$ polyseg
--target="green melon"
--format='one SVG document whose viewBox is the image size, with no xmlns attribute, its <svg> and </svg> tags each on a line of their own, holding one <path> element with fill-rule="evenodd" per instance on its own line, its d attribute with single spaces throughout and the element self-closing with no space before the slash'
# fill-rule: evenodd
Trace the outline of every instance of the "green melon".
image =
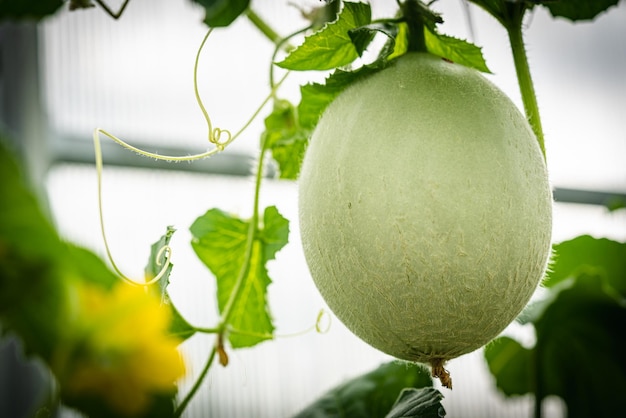
<svg viewBox="0 0 626 418">
<path fill-rule="evenodd" d="M 504 93 L 476 71 L 425 53 L 409 53 L 387 68 L 348 87 L 325 110 L 313 134 L 303 162 L 299 184 L 299 221 L 304 252 L 313 280 L 333 313 L 356 335 L 374 347 L 399 359 L 429 363 L 438 368 L 446 361 L 479 348 L 502 332 L 526 305 L 545 272 L 551 244 L 552 198 L 546 166 L 536 139 L 522 114 Z"/>
</svg>

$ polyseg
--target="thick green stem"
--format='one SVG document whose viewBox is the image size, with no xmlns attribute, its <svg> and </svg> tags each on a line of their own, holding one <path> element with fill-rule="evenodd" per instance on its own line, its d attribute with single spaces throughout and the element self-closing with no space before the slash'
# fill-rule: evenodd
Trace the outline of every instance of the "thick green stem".
<svg viewBox="0 0 626 418">
<path fill-rule="evenodd" d="M 179 418 L 183 413 L 187 406 L 201 386 L 215 358 L 217 352 L 217 348 L 215 346 L 210 353 L 208 360 L 199 376 L 187 395 L 179 405 L 175 411 L 173 416 L 176 418 Z"/>
<path fill-rule="evenodd" d="M 540 340 L 533 351 L 534 368 L 533 373 L 533 378 L 535 386 L 534 389 L 535 399 L 534 403 L 533 416 L 535 418 L 542 418 L 542 404 L 544 397 L 543 372 L 543 365 L 541 359 L 543 348 Z"/>
<path fill-rule="evenodd" d="M 257 238 L 259 227 L 259 208 L 260 188 L 263 176 L 263 166 L 264 158 L 267 148 L 266 141 L 263 141 L 256 174 L 255 190 L 252 219 L 251 217 L 246 243 L 246 250 L 243 263 L 230 296 L 223 310 L 218 326 L 214 329 L 210 329 L 211 332 L 217 332 L 219 339 L 227 331 L 228 325 L 236 305 L 239 299 L 250 269 L 251 260 L 254 247 L 254 243 Z M 217 352 L 217 346 L 212 349 L 208 360 L 203 370 L 190 391 L 178 407 L 174 416 L 180 417 L 191 400 L 200 387 L 210 368 Z"/>
<path fill-rule="evenodd" d="M 263 170 L 264 158 L 266 149 L 265 145 L 266 141 L 263 141 L 257 168 L 255 184 L 255 191 L 253 207 L 253 213 L 251 218 L 247 236 L 245 258 L 242 266 L 232 291 L 226 305 L 223 310 L 220 323 L 218 327 L 223 333 L 226 329 L 235 306 L 239 298 L 250 269 L 251 260 L 254 247 L 254 242 L 257 238 L 259 225 L 259 207 L 260 187 L 263 175 Z"/>
<path fill-rule="evenodd" d="M 544 137 L 534 86 L 532 80 L 522 33 L 522 21 L 520 17 L 515 23 L 508 25 L 507 29 L 515 65 L 518 82 L 526 115 L 531 127 L 537 138 L 538 143 L 545 160 L 546 156 Z"/>
<path fill-rule="evenodd" d="M 406 0 L 401 6 L 403 18 L 407 25 L 408 31 L 408 43 L 407 50 L 413 52 L 427 52 L 424 31 L 424 26 L 423 5 L 419 0 Z"/>
<path fill-rule="evenodd" d="M 426 28 L 434 32 L 435 25 L 444 22 L 440 15 L 434 12 L 425 4 L 420 0 L 406 0 L 400 4 L 399 2 L 402 15 L 402 20 L 406 22 L 408 29 L 408 51 L 417 52 L 427 52 L 426 40 L 424 32 Z"/>
<path fill-rule="evenodd" d="M 262 32 L 269 40 L 275 44 L 277 44 L 282 41 L 283 38 L 271 27 L 255 12 L 252 9 L 248 8 L 246 12 L 246 15 L 252 24 Z"/>
</svg>

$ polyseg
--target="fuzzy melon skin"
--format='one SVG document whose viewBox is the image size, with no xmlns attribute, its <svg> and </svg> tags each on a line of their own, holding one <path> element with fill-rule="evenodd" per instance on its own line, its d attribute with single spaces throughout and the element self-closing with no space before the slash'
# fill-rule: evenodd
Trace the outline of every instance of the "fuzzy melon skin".
<svg viewBox="0 0 626 418">
<path fill-rule="evenodd" d="M 332 311 L 353 333 L 376 348 L 400 359 L 435 364 L 476 350 L 498 335 L 524 308 L 543 276 L 551 247 L 552 199 L 546 167 L 536 139 L 524 117 L 506 95 L 476 71 L 425 53 L 408 53 L 390 67 L 350 86 L 331 103 L 320 119 L 307 149 L 299 181 L 299 220 L 305 257 L 316 286 Z"/>
</svg>

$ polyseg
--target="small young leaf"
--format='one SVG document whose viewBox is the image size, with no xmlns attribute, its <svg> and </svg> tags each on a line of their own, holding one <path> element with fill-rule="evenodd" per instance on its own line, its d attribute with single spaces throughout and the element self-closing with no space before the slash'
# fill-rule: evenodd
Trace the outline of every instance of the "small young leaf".
<svg viewBox="0 0 626 418">
<path fill-rule="evenodd" d="M 275 102 L 273 111 L 265 120 L 265 125 L 266 129 L 262 136 L 262 141 L 267 141 L 266 145 L 271 150 L 273 159 L 279 164 L 279 178 L 285 179 L 295 180 L 298 176 L 310 132 L 300 126 L 295 108 L 292 104 L 285 100 L 280 100 Z"/>
<path fill-rule="evenodd" d="M 480 48 L 466 41 L 426 30 L 424 31 L 426 44 L 428 51 L 433 54 L 465 66 L 476 69 L 483 72 L 490 73 L 483 56 Z"/>
<path fill-rule="evenodd" d="M 432 387 L 426 387 L 421 389 L 409 388 L 403 389 L 398 398 L 391 411 L 387 414 L 385 418 L 438 418 L 443 417 L 447 414 L 441 403 L 443 396 L 438 390 Z"/>
<path fill-rule="evenodd" d="M 205 17 L 204 22 L 210 27 L 224 27 L 228 26 L 248 8 L 250 0 L 192 0 L 205 8 Z"/>
<path fill-rule="evenodd" d="M 274 258 L 276 252 L 288 242 L 288 222 L 273 206 L 265 209 L 262 226 L 258 231 L 252 246 L 252 251 L 248 260 L 246 258 L 246 251 L 250 221 L 245 221 L 217 209 L 211 209 L 195 221 L 190 228 L 193 236 L 192 245 L 197 255 L 216 277 L 218 290 L 217 294 L 219 311 L 223 312 L 234 290 L 238 278 L 246 262 L 250 263 L 239 296 L 231 314 L 229 323 L 236 332 L 229 334 L 229 340 L 233 348 L 250 347 L 270 338 L 274 329 L 267 304 L 267 287 L 271 282 L 265 263 Z"/>
<path fill-rule="evenodd" d="M 542 5 L 547 8 L 554 17 L 561 17 L 569 19 L 573 21 L 579 21 L 592 20 L 601 13 L 607 11 L 609 8 L 618 4 L 620 0 L 595 0 L 591 1 L 587 0 L 572 0 L 562 1 L 546 0 L 541 2 Z"/>
<path fill-rule="evenodd" d="M 352 42 L 359 57 L 360 57 L 372 41 L 374 38 L 378 30 L 373 28 L 368 25 L 353 29 L 349 30 L 348 34 Z"/>
<path fill-rule="evenodd" d="M 371 20 L 371 10 L 369 5 L 364 3 L 343 2 L 343 8 L 335 21 L 327 24 L 320 30 L 306 37 L 304 43 L 291 52 L 285 59 L 276 65 L 286 69 L 303 71 L 310 70 L 329 70 L 347 65 L 354 61 L 359 55 L 349 34 L 350 30 L 369 24 Z"/>
<path fill-rule="evenodd" d="M 170 262 L 164 274 L 159 280 L 156 285 L 152 285 L 150 289 L 155 289 L 161 301 L 163 309 L 170 309 L 172 318 L 170 323 L 169 332 L 183 340 L 188 338 L 195 334 L 195 330 L 182 316 L 173 304 L 167 291 L 167 287 L 169 284 L 169 278 L 174 265 Z M 166 232 L 151 247 L 151 251 L 149 259 L 144 271 L 146 283 L 156 277 L 163 267 L 166 258 L 164 253 L 159 254 L 164 247 L 169 245 L 171 238 L 175 231 L 174 227 L 168 226 Z"/>
<path fill-rule="evenodd" d="M 393 405 L 401 390 L 408 387 L 421 388 L 433 385 L 429 371 L 421 366 L 393 361 L 382 365 L 370 372 L 353 379 L 332 389 L 294 417 L 297 418 L 310 418 L 319 417 L 332 418 L 346 417 L 365 418 L 384 417 Z"/>
<path fill-rule="evenodd" d="M 172 236 L 176 230 L 172 226 L 168 226 L 166 232 L 159 240 L 152 244 L 149 259 L 144 271 L 146 282 L 149 282 L 159 274 L 166 261 L 166 254 L 162 252 L 162 249 L 169 245 Z M 167 298 L 166 289 L 169 284 L 169 277 L 174 264 L 169 263 L 164 275 L 158 280 L 157 286 L 159 290 L 159 296 L 162 302 L 165 302 Z"/>
</svg>

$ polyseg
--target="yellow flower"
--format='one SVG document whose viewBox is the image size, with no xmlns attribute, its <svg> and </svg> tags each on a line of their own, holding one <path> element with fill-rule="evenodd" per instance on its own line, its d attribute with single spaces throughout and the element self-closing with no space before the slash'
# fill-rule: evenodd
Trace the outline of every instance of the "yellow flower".
<svg viewBox="0 0 626 418">
<path fill-rule="evenodd" d="M 184 375 L 184 365 L 177 348 L 180 341 L 166 334 L 170 321 L 170 311 L 160 305 L 159 299 L 141 287 L 136 287 L 120 282 L 110 291 L 80 282 L 77 286 L 74 314 L 65 326 L 65 347 L 59 350 L 53 368 L 58 378 L 63 396 L 75 399 L 96 397 L 106 402 L 110 409 L 121 415 L 133 416 L 142 413 L 149 405 L 151 396 L 157 394 L 173 394 L 175 390 L 175 381 Z"/>
</svg>

